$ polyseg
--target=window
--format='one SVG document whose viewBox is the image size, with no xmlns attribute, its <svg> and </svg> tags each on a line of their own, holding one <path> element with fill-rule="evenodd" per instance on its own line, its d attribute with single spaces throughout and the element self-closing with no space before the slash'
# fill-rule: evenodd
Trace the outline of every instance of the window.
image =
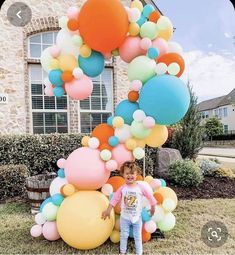
<svg viewBox="0 0 235 255">
<path fill-rule="evenodd" d="M 67 95 L 60 98 L 52 97 L 45 96 L 43 82 L 48 73 L 44 72 L 40 64 L 30 64 L 29 68 L 31 99 L 32 117 L 33 133 L 47 134 L 48 133 L 68 133 L 68 118 L 67 114 L 68 106 Z M 46 48 L 54 44 L 57 32 L 49 32 L 45 33 L 38 34 L 29 38 L 29 57 L 34 59 L 40 58 L 42 51 Z"/>
<path fill-rule="evenodd" d="M 219 108 L 219 112 L 218 117 L 221 118 L 222 118 L 222 108 Z"/>
<path fill-rule="evenodd" d="M 224 125 L 224 134 L 228 134 L 228 125 Z"/>
<path fill-rule="evenodd" d="M 209 111 L 204 111 L 203 110 L 202 115 L 203 120 L 204 118 L 208 118 L 209 116 Z"/>
<path fill-rule="evenodd" d="M 80 115 L 81 133 L 91 133 L 95 126 L 96 126 L 107 121 L 107 118 L 112 115 L 113 107 L 113 90 L 112 92 L 113 84 L 113 68 L 105 68 L 103 72 L 100 76 L 93 78 L 93 91 L 91 96 L 87 99 L 80 101 Z"/>
<path fill-rule="evenodd" d="M 218 109 L 215 109 L 214 112 L 214 114 L 217 118 L 218 116 Z"/>
<path fill-rule="evenodd" d="M 226 117 L 228 116 L 227 107 L 223 108 L 223 116 Z"/>
</svg>

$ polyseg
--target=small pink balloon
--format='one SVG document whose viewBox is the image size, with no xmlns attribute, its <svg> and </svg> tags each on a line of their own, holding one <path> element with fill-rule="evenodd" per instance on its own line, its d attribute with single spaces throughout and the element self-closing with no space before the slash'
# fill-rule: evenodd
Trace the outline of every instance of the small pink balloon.
<svg viewBox="0 0 235 255">
<path fill-rule="evenodd" d="M 41 236 L 42 232 L 42 230 L 43 230 L 41 225 L 36 225 L 32 226 L 32 227 L 30 231 L 31 236 L 33 237 L 37 237 Z"/>
<path fill-rule="evenodd" d="M 124 144 L 120 144 L 116 146 L 112 151 L 112 159 L 113 159 L 117 162 L 118 166 L 118 169 L 120 169 L 121 165 L 127 161 L 132 161 L 134 160 L 132 152 L 127 149 Z"/>
<path fill-rule="evenodd" d="M 70 82 L 66 83 L 65 84 L 65 89 L 67 93 L 72 99 L 79 100 L 83 100 L 87 98 L 91 95 L 93 89 L 93 85 L 92 81 L 88 76 L 84 75 L 79 79 L 80 80 L 75 79 Z"/>
<path fill-rule="evenodd" d="M 152 43 L 151 39 L 150 39 L 146 37 L 142 39 L 140 43 L 140 47 L 144 50 L 148 50 L 152 45 Z"/>
<path fill-rule="evenodd" d="M 104 58 L 107 60 L 109 60 L 112 56 L 113 55 L 109 52 L 107 53 L 103 53 Z"/>
<path fill-rule="evenodd" d="M 54 96 L 53 90 L 53 86 L 50 84 L 49 84 L 45 87 L 44 91 L 46 96 Z"/>
<path fill-rule="evenodd" d="M 110 160 L 106 162 L 106 169 L 109 171 L 115 171 L 118 167 L 118 163 L 114 160 Z"/>
<path fill-rule="evenodd" d="M 67 12 L 67 15 L 69 19 L 77 19 L 79 14 L 79 9 L 76 7 L 70 7 Z"/>
<path fill-rule="evenodd" d="M 136 80 L 132 81 L 130 88 L 131 90 L 138 91 L 142 88 L 142 82 L 139 80 Z"/>
<path fill-rule="evenodd" d="M 53 222 L 46 222 L 43 226 L 42 231 L 44 238 L 50 241 L 54 241 L 59 239 L 60 237 L 59 232 L 58 234 L 57 226 L 55 221 L 51 221 Z"/>
<path fill-rule="evenodd" d="M 155 122 L 154 118 L 153 118 L 150 116 L 146 117 L 143 121 L 143 123 L 144 127 L 149 129 L 154 127 L 155 126 Z"/>
<path fill-rule="evenodd" d="M 168 49 L 168 45 L 167 41 L 162 38 L 156 38 L 156 39 L 152 41 L 152 46 L 158 49 L 159 50 L 159 54 L 158 58 L 159 57 L 164 54 L 167 53 Z"/>
<path fill-rule="evenodd" d="M 161 187 L 161 181 L 158 179 L 154 179 L 150 182 L 150 186 L 153 187 L 151 188 L 155 190 Z"/>
<path fill-rule="evenodd" d="M 149 233 L 154 233 L 156 231 L 157 227 L 156 223 L 152 220 L 145 222 L 144 225 L 144 229 Z"/>
<path fill-rule="evenodd" d="M 50 48 L 50 53 L 52 57 L 57 58 L 60 54 L 61 50 L 59 46 L 55 45 L 51 47 Z"/>
<path fill-rule="evenodd" d="M 57 166 L 60 168 L 64 168 L 66 160 L 64 158 L 60 158 L 57 162 Z"/>
<path fill-rule="evenodd" d="M 88 147 L 80 147 L 71 153 L 66 161 L 64 170 L 65 172 L 65 176 L 69 183 L 74 185 L 80 190 L 94 190 L 98 189 L 104 185 L 107 181 L 110 175 L 110 172 L 106 170 L 105 163 L 100 157 L 100 151 L 97 149 L 92 149 Z"/>
<path fill-rule="evenodd" d="M 145 55 L 146 54 L 146 50 L 141 49 L 140 45 L 141 39 L 138 37 L 134 37 L 130 36 L 128 37 L 127 37 L 122 45 L 120 46 L 119 51 L 119 52 L 121 59 L 128 63 L 129 63 L 136 57 L 141 55 Z"/>
</svg>

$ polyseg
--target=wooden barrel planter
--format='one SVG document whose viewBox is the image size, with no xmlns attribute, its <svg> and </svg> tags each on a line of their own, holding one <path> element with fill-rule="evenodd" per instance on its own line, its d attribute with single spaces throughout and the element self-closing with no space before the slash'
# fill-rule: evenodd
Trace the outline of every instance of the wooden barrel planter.
<svg viewBox="0 0 235 255">
<path fill-rule="evenodd" d="M 26 188 L 29 200 L 31 204 L 31 213 L 34 213 L 32 214 L 39 212 L 39 209 L 41 204 L 46 198 L 50 196 L 49 192 L 49 188 L 52 181 L 56 176 L 55 172 L 50 174 L 42 174 L 34 176 L 28 177 L 26 180 Z"/>
</svg>

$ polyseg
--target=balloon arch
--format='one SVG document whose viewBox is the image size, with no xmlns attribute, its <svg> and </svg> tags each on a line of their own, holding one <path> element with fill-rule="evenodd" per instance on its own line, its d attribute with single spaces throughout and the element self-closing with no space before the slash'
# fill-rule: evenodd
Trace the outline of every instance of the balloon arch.
<svg viewBox="0 0 235 255">
<path fill-rule="evenodd" d="M 57 163 L 59 168 L 58 175 L 52 182 L 50 188 L 50 196 L 41 204 L 40 211 L 35 217 L 36 224 L 31 229 L 31 235 L 35 237 L 42 235 L 47 239 L 52 241 L 61 238 L 70 246 L 80 249 L 90 249 L 100 246 L 110 237 L 113 243 L 119 242 L 119 224 L 120 204 L 116 207 L 110 218 L 105 221 L 101 219 L 101 214 L 107 207 L 110 199 L 115 191 L 123 184 L 124 180 L 121 176 L 110 177 L 111 171 L 117 170 L 126 161 L 144 158 L 144 146 L 158 147 L 166 142 L 168 135 L 167 126 L 178 122 L 187 112 L 190 100 L 188 88 L 179 77 L 184 72 L 184 61 L 182 57 L 182 48 L 178 43 L 169 41 L 173 33 L 173 27 L 169 18 L 163 16 L 149 4 L 143 6 L 139 0 L 134 0 L 129 7 L 123 6 L 119 0 L 87 0 L 80 11 L 75 7 L 69 8 L 66 16 L 60 18 L 59 23 L 61 29 L 58 33 L 55 45 L 44 50 L 41 57 L 41 63 L 44 70 L 48 73 L 48 77 L 45 81 L 45 95 L 60 97 L 66 94 L 75 100 L 82 100 L 87 98 L 91 95 L 93 88 L 91 77 L 95 77 L 101 74 L 104 68 L 105 60 L 117 55 L 128 64 L 128 76 L 130 83 L 130 90 L 128 94 L 128 99 L 122 101 L 117 105 L 114 117 L 109 117 L 106 123 L 96 126 L 90 137 L 86 136 L 82 138 L 82 146 L 71 153 L 67 159 L 59 159 Z M 155 214 L 151 217 L 148 211 L 149 207 L 148 200 L 144 201 L 144 207 L 142 211 L 142 218 L 144 222 L 142 231 L 143 241 L 151 240 L 151 234 L 158 228 L 163 231 L 170 231 L 175 226 L 175 218 L 172 212 L 177 206 L 177 197 L 174 191 L 167 187 L 164 179 L 153 179 L 150 175 L 144 179 L 139 175 L 139 179 L 154 195 L 158 202 Z"/>
</svg>

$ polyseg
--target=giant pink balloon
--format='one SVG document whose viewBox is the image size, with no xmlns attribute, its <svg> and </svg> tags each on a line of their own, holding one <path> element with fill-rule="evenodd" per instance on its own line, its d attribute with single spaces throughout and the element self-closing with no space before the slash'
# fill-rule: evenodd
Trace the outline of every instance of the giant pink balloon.
<svg viewBox="0 0 235 255">
<path fill-rule="evenodd" d="M 54 241 L 59 239 L 60 237 L 59 232 L 58 234 L 57 226 L 55 221 L 51 221 L 53 222 L 46 222 L 43 226 L 42 231 L 43 235 L 45 238 L 46 239 L 50 241 Z"/>
<path fill-rule="evenodd" d="M 141 55 L 145 55 L 146 54 L 146 50 L 143 50 L 140 46 L 141 38 L 137 37 L 134 37 L 130 36 L 128 37 L 127 37 L 122 45 L 120 46 L 119 51 L 119 52 L 121 59 L 128 63 L 129 63 L 136 57 Z"/>
<path fill-rule="evenodd" d="M 158 38 L 152 41 L 152 47 L 154 47 L 158 48 L 159 52 L 159 56 L 163 55 L 163 54 L 167 53 L 168 49 L 168 45 L 167 41 L 162 38 Z"/>
<path fill-rule="evenodd" d="M 67 93 L 72 99 L 79 100 L 83 100 L 87 98 L 91 95 L 93 88 L 93 84 L 91 79 L 85 75 L 83 75 L 79 80 L 75 79 L 70 82 L 65 83 L 65 89 Z"/>
<path fill-rule="evenodd" d="M 65 169 L 65 176 L 69 183 L 74 185 L 80 190 L 94 190 L 98 189 L 104 185 L 107 181 L 109 177 L 110 173 L 105 166 L 105 162 L 101 160 L 100 155 L 100 151 L 96 149 L 92 149 L 88 147 L 82 147 L 77 149 L 71 153 L 66 161 L 64 171 Z"/>
<path fill-rule="evenodd" d="M 116 161 L 118 164 L 118 169 L 120 169 L 121 165 L 127 161 L 133 161 L 134 159 L 131 151 L 127 150 L 124 144 L 120 144 L 115 147 L 114 148 L 112 151 L 112 159 L 116 160 Z"/>
</svg>

